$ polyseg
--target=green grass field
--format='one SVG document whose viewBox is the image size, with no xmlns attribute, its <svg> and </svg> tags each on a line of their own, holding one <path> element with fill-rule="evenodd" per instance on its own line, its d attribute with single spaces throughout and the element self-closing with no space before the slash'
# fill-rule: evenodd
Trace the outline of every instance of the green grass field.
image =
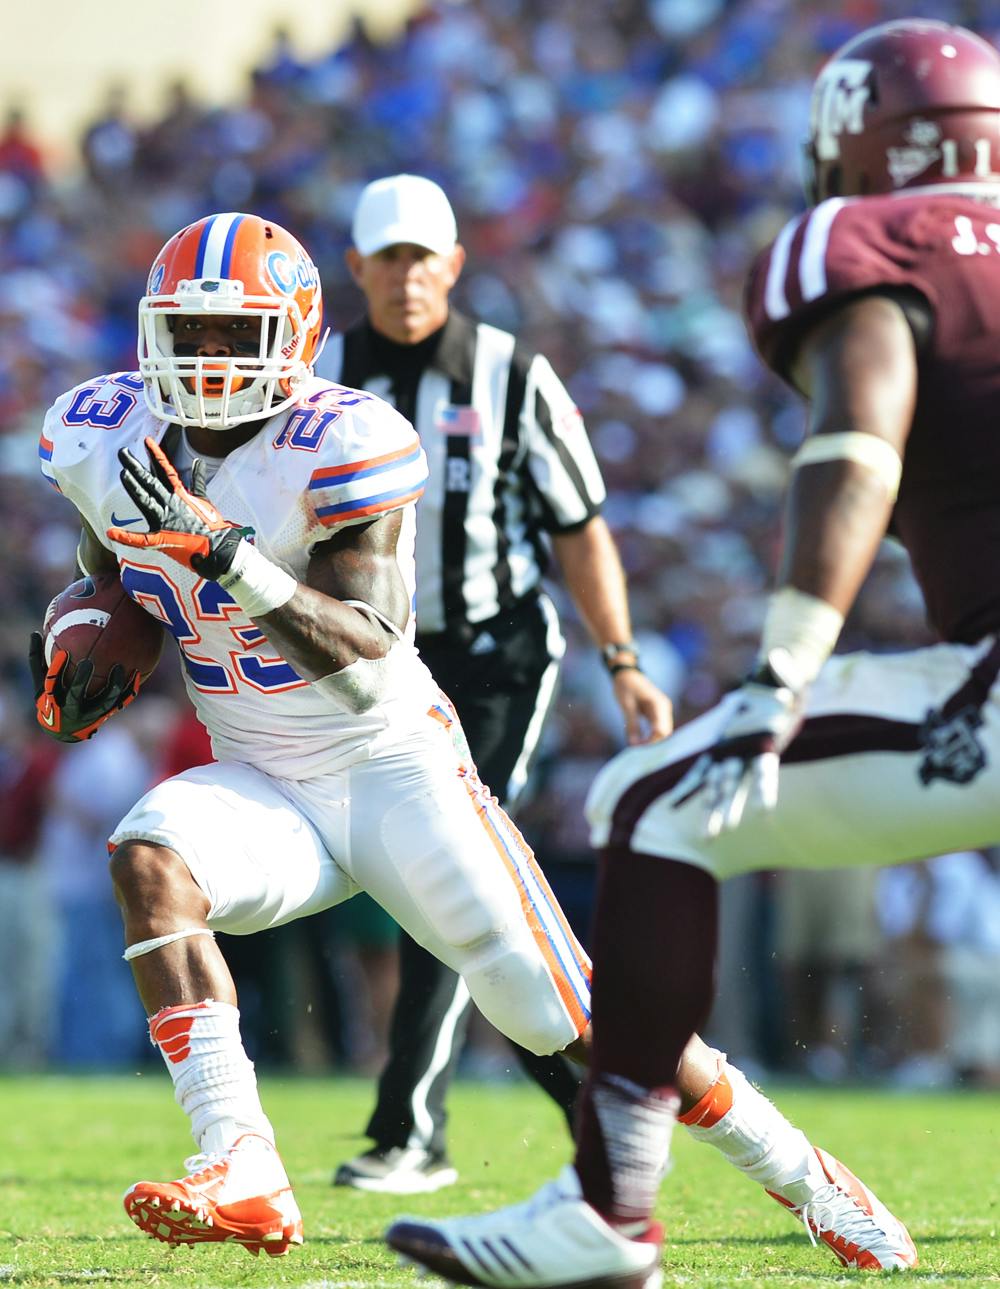
<svg viewBox="0 0 1000 1289">
<path fill-rule="evenodd" d="M 470 1212 L 524 1198 L 566 1161 L 568 1146 L 555 1111 L 532 1087 L 460 1084 L 452 1094 L 452 1152 L 462 1175 L 458 1185 L 435 1195 L 408 1199 L 364 1195 L 328 1185 L 333 1165 L 356 1152 L 372 1089 L 366 1082 L 262 1079 L 263 1092 L 306 1222 L 306 1244 L 283 1259 L 253 1258 L 241 1249 L 221 1246 L 172 1251 L 132 1229 L 118 1198 L 134 1179 L 174 1177 L 193 1146 L 165 1075 L 157 1071 L 133 1079 L 0 1079 L 0 1286 L 311 1286 L 317 1289 L 369 1289 L 417 1284 L 413 1272 L 398 1268 L 379 1238 L 387 1222 L 403 1211 L 432 1214 Z M 906 1220 L 921 1252 L 921 1268 L 908 1279 L 941 1287 L 1000 1284 L 1000 1105 L 996 1096 L 895 1096 L 865 1091 L 781 1090 L 780 1103 L 818 1143 L 842 1157 Z M 709 1149 L 694 1145 L 682 1130 L 675 1135 L 675 1169 L 662 1190 L 660 1217 L 668 1224 L 664 1285 L 804 1287 L 858 1282 L 863 1273 L 843 1273 L 829 1251 L 812 1249 L 802 1230 L 755 1186 L 745 1181 Z"/>
</svg>

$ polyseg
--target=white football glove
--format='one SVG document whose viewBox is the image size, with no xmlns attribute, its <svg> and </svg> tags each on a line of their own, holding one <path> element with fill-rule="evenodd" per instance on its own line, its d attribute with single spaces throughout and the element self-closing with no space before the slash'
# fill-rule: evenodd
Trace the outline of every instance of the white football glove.
<svg viewBox="0 0 1000 1289">
<path fill-rule="evenodd" d="M 737 827 L 748 810 L 772 810 L 777 803 L 780 757 L 801 727 L 804 690 L 795 688 L 777 672 L 773 656 L 756 667 L 738 691 L 739 698 L 716 743 L 695 764 L 676 788 L 671 802 L 678 807 L 700 792 L 704 794 L 704 835 L 710 839 Z"/>
</svg>

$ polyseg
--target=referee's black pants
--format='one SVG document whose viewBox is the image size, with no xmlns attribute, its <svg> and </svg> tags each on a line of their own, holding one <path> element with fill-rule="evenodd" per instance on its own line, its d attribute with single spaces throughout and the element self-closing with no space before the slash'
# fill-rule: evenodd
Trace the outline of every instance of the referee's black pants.
<svg viewBox="0 0 1000 1289">
<path fill-rule="evenodd" d="M 509 787 L 518 792 L 554 690 L 558 659 L 552 655 L 550 631 L 556 629 L 554 611 L 549 601 L 531 597 L 509 614 L 478 625 L 471 639 L 458 640 L 448 635 L 417 637 L 421 656 L 456 707 L 481 779 L 504 804 L 508 804 Z M 391 1024 L 389 1060 L 379 1079 L 377 1103 L 365 1131 L 380 1148 L 420 1146 L 436 1154 L 445 1153 L 445 1098 L 463 1043 L 471 1010 L 468 992 L 459 976 L 401 931 L 400 942 L 400 988 Z M 572 1132 L 574 1107 L 582 1078 L 577 1066 L 560 1055 L 538 1056 L 512 1043 L 521 1066 L 562 1109 Z"/>
</svg>

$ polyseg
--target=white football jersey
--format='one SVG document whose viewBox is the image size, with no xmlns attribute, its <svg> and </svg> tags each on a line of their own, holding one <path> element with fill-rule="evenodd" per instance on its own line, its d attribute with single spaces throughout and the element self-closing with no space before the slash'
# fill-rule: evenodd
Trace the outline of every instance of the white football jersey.
<svg viewBox="0 0 1000 1289">
<path fill-rule="evenodd" d="M 181 650 L 188 693 L 209 732 L 217 759 L 250 763 L 272 775 L 299 779 L 334 770 L 370 756 L 418 728 L 439 691 L 413 646 L 413 614 L 398 648 L 407 651 L 387 697 L 362 715 L 347 713 L 295 671 L 224 590 L 156 550 L 140 551 L 114 543 L 107 535 L 108 527 L 146 526 L 120 481 L 119 449 L 127 447 L 145 463 L 144 437 L 160 441 L 169 428 L 147 410 L 138 373 L 120 373 L 83 383 L 59 398 L 46 415 L 39 448 L 43 473 L 76 507 L 88 526 L 117 558 L 126 592 L 169 629 Z M 413 605 L 415 508 L 426 478 L 426 461 L 413 427 L 390 406 L 372 395 L 314 377 L 292 408 L 268 420 L 251 440 L 217 462 L 209 459 L 208 497 L 224 517 L 242 527 L 263 554 L 300 581 L 304 582 L 311 551 L 340 526 L 359 523 L 399 508 L 405 513 L 396 556 Z M 182 469 L 193 457 L 184 444 L 177 463 Z"/>
</svg>

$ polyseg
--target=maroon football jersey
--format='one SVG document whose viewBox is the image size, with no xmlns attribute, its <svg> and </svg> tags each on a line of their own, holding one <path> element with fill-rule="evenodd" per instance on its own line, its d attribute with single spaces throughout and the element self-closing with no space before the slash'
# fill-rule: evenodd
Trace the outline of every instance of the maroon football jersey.
<svg viewBox="0 0 1000 1289">
<path fill-rule="evenodd" d="M 917 407 L 905 457 L 893 529 L 907 549 L 926 602 L 931 625 L 945 640 L 973 642 L 1000 628 L 1000 210 L 960 195 L 922 193 L 828 200 L 789 223 L 752 267 L 745 304 L 751 333 L 763 360 L 785 379 L 796 348 L 813 323 L 853 296 L 882 286 L 912 288 L 926 298 L 933 312 L 933 332 L 920 348 Z"/>
</svg>

